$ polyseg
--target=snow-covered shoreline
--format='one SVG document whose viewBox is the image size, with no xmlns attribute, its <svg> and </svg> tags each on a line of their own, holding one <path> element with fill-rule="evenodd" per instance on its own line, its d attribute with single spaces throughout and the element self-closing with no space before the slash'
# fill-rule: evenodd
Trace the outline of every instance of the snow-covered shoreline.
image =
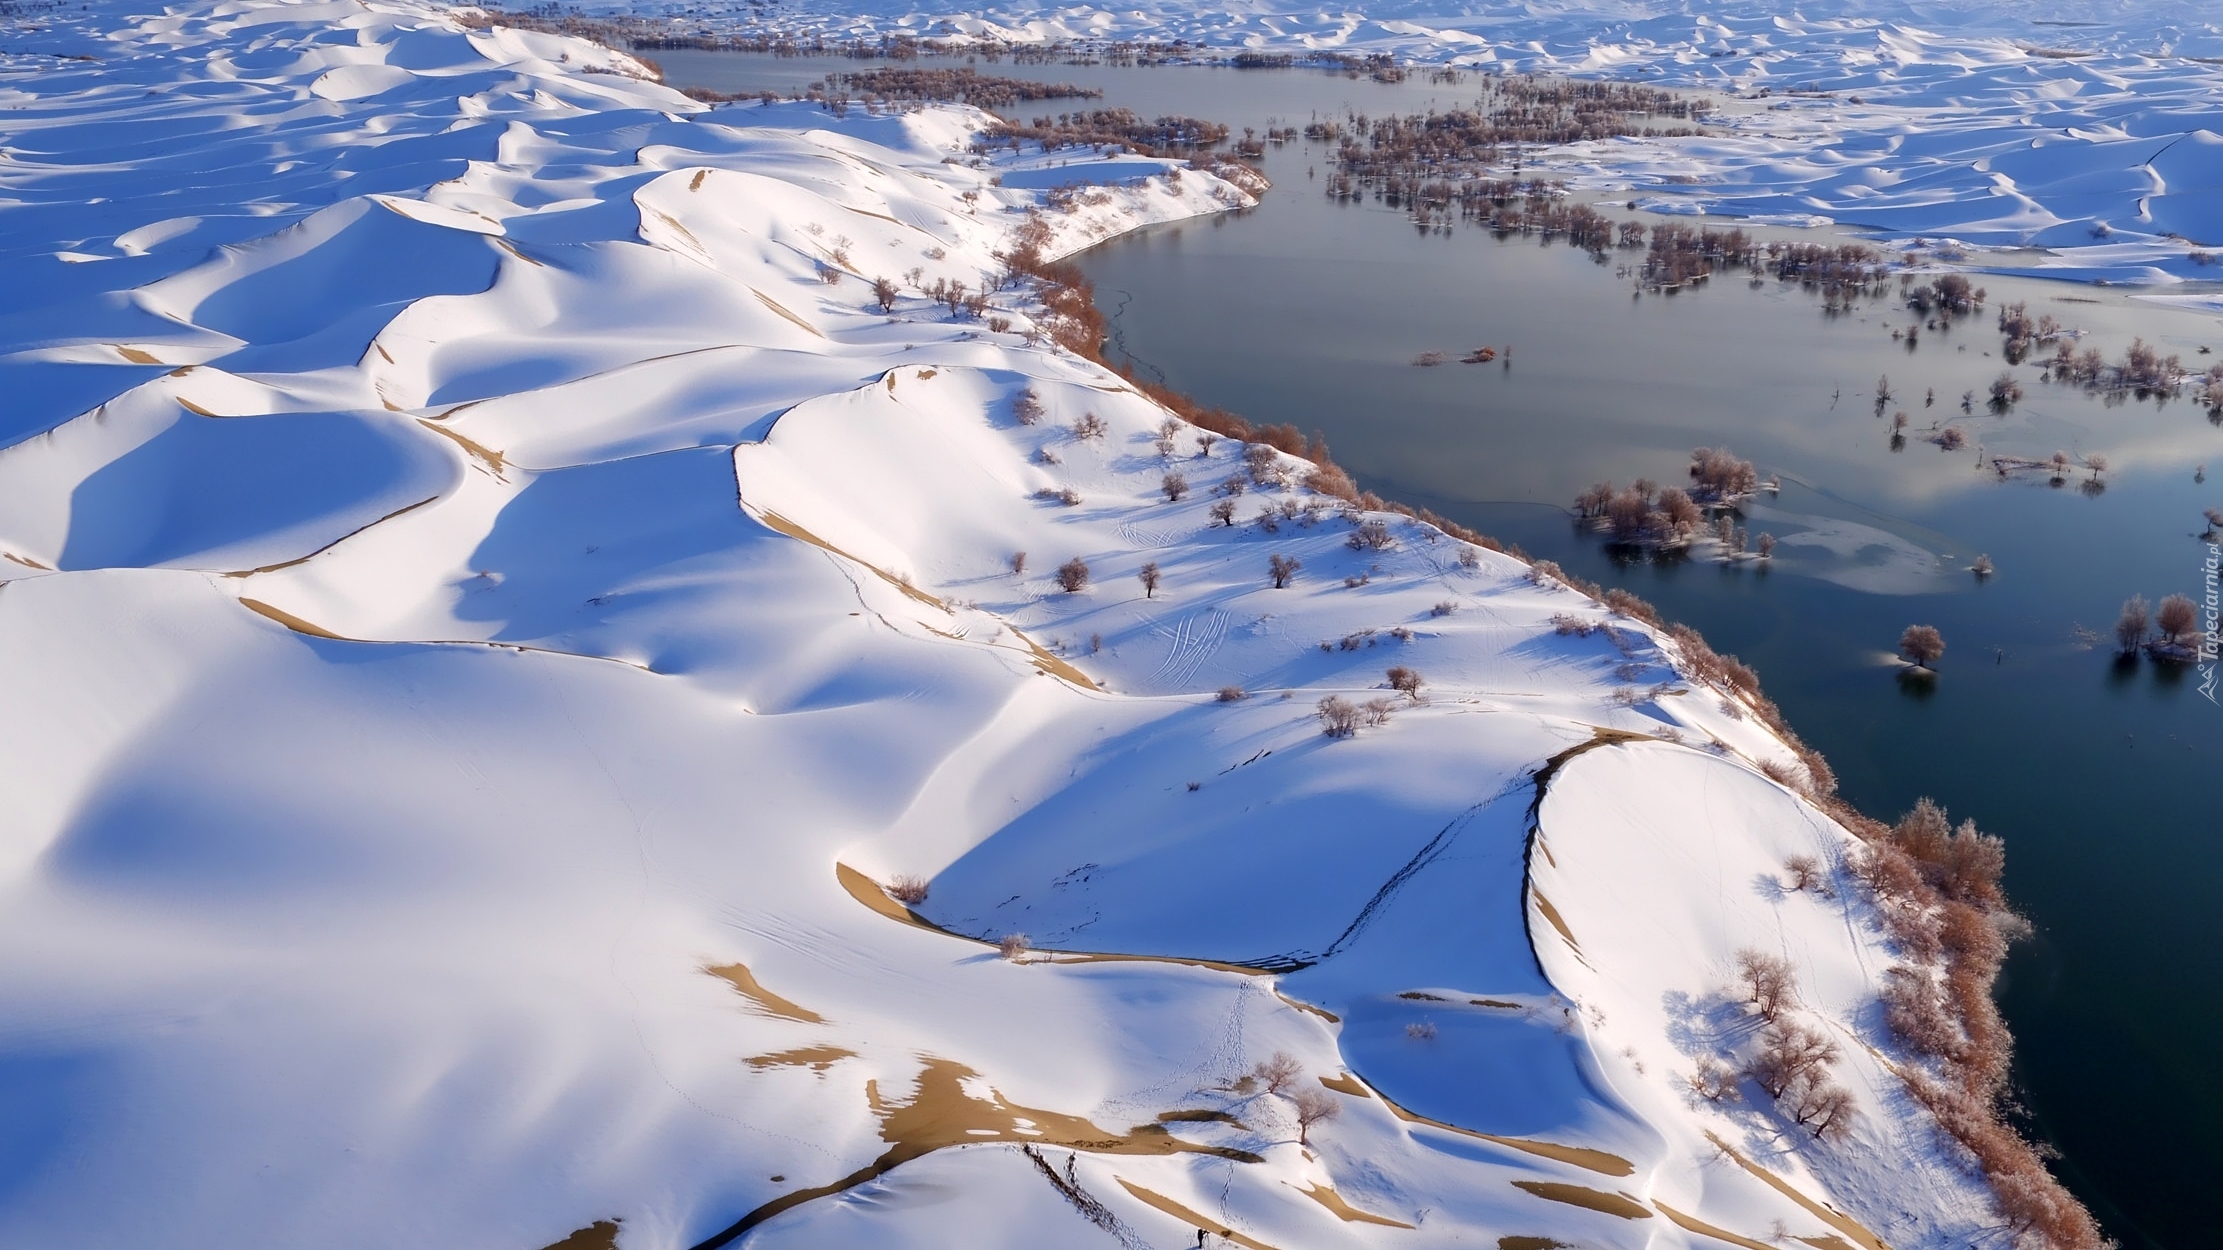
<svg viewBox="0 0 2223 1250">
<path fill-rule="evenodd" d="M 751 1219 L 748 1246 L 1183 1244 L 1202 1224 L 1280 1250 L 1561 1236 L 1596 1245 L 1961 1244 L 1995 1222 L 1981 1178 L 1904 1091 L 1877 997 L 1900 952 L 1842 866 L 1852 836 L 1796 789 L 1803 766 L 1745 693 L 1697 679 L 1692 650 L 1507 556 L 1307 489 L 1302 460 L 1199 435 L 1114 374 L 1029 332 L 1038 307 L 999 277 L 1042 158 L 975 159 L 973 111 L 704 110 L 605 49 L 390 3 L 225 1 L 143 15 L 121 5 L 17 16 L 0 84 L 0 260 L 15 300 L 0 328 L 10 399 L 0 439 L 0 787 L 0 1091 L 10 1108 L 0 1241 L 32 1245 L 550 1246 L 691 1247 Z M 1692 1075 L 1749 1056 L 1757 1029 L 1734 987 L 1745 950 L 1781 958 L 1800 988 L 1788 1017 L 1834 1043 L 1848 1137 L 1823 1141 L 1752 1088 L 1742 1104 L 1695 1097 Z M 1247 198 L 1211 173 L 1135 161 L 1050 224 L 1052 252 Z M 874 887 L 918 877 L 920 926 Z M 1322 701 L 1350 706 L 1356 733 L 1323 735 Z M 998 959 L 993 943 L 1020 932 L 1044 953 Z"/>
<path fill-rule="evenodd" d="M 1627 191 L 1662 213 L 1711 213 L 1780 224 L 1836 223 L 1887 241 L 1951 240 L 1975 249 L 2045 249 L 2037 274 L 2066 280 L 2166 287 L 2223 280 L 2207 253 L 2223 245 L 2212 189 L 2223 180 L 2223 133 L 2214 102 L 2223 90 L 2223 24 L 2199 6 L 2060 5 L 2042 18 L 1996 3 L 1929 6 L 1854 0 L 1820 16 L 1805 6 L 1761 2 L 1727 8 L 1670 4 L 1493 4 L 1449 10 L 1419 2 L 1332 14 L 1164 5 L 1123 8 L 804 3 L 771 10 L 740 4 L 599 0 L 575 6 L 586 15 L 643 19 L 670 40 L 747 36 L 866 44 L 888 38 L 1021 48 L 1174 45 L 1202 61 L 1249 54 L 1384 57 L 1410 65 L 1628 80 L 1710 94 L 1728 105 L 1704 139 L 1583 143 L 1550 152 L 1547 163 L 1592 187 Z"/>
</svg>

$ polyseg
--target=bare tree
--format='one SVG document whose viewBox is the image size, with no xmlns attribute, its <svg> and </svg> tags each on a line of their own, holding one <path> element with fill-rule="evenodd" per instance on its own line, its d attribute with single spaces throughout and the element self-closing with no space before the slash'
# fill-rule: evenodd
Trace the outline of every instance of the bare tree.
<svg viewBox="0 0 2223 1250">
<path fill-rule="evenodd" d="M 1218 436 L 1208 431 L 1198 433 L 1198 445 L 1197 458 L 1208 458 L 1212 448 L 1218 440 Z"/>
<path fill-rule="evenodd" d="M 1773 551 L 1777 544 L 1776 538 L 1770 533 L 1763 532 L 1757 539 L 1758 554 L 1762 560 L 1771 560 Z"/>
<path fill-rule="evenodd" d="M 1899 644 L 1900 652 L 1919 667 L 1927 669 L 1945 652 L 1946 645 L 1939 631 L 1931 625 L 1909 625 L 1902 634 Z"/>
<path fill-rule="evenodd" d="M 1420 689 L 1424 683 L 1424 678 L 1418 671 L 1403 665 L 1388 668 L 1386 675 L 1391 688 L 1418 702 Z"/>
<path fill-rule="evenodd" d="M 1108 427 L 1102 418 L 1093 412 L 1088 412 L 1075 422 L 1072 431 L 1076 439 L 1085 441 L 1099 439 L 1103 437 Z"/>
<path fill-rule="evenodd" d="M 1273 447 L 1264 443 L 1251 443 L 1245 447 L 1244 462 L 1253 484 L 1262 487 L 1279 486 L 1284 478 L 1279 463 L 1279 452 Z"/>
<path fill-rule="evenodd" d="M 1276 553 L 1269 558 L 1269 573 L 1273 588 L 1277 589 L 1286 588 L 1296 573 L 1301 567 L 1301 561 Z"/>
<path fill-rule="evenodd" d="M 1780 1099 L 1804 1076 L 1819 1073 L 1835 1062 L 1839 1053 L 1837 1046 L 1822 1034 L 1793 1021 L 1781 1020 L 1768 1024 L 1762 1032 L 1760 1050 L 1745 1066 L 1744 1072 L 1772 1097 Z"/>
<path fill-rule="evenodd" d="M 900 289 L 896 283 L 884 277 L 876 277 L 872 283 L 873 298 L 877 306 L 883 314 L 892 312 L 900 295 Z"/>
<path fill-rule="evenodd" d="M 2106 455 L 2098 453 L 2092 453 L 2084 458 L 2086 466 L 2090 471 L 2095 480 L 2108 469 L 2110 462 Z"/>
<path fill-rule="evenodd" d="M 1174 453 L 1177 437 L 1183 427 L 1183 423 L 1174 417 L 1168 416 L 1161 423 L 1157 429 L 1153 445 L 1162 459 L 1170 459 Z"/>
<path fill-rule="evenodd" d="M 1058 568 L 1056 572 L 1056 579 L 1061 589 L 1068 593 L 1076 593 L 1087 585 L 1090 578 L 1090 568 L 1080 557 L 1074 557 Z"/>
<path fill-rule="evenodd" d="M 1739 979 L 1747 993 L 1747 1000 L 1764 1021 L 1774 1023 L 1795 999 L 1795 975 L 1788 959 L 1767 954 L 1755 948 L 1744 948 L 1736 953 Z"/>
<path fill-rule="evenodd" d="M 1146 598 L 1154 598 L 1155 591 L 1161 583 L 1161 575 L 1159 567 L 1155 562 L 1145 562 L 1138 572 L 1138 578 L 1146 589 Z"/>
<path fill-rule="evenodd" d="M 1009 562 L 1011 572 L 1016 576 L 1024 576 L 1027 564 L 1027 552 L 1022 550 L 1013 552 Z"/>
<path fill-rule="evenodd" d="M 1030 387 L 1023 389 L 1014 397 L 1012 405 L 1013 416 L 1021 425 L 1030 426 L 1040 423 L 1045 414 L 1045 409 L 1037 392 Z"/>
<path fill-rule="evenodd" d="M 1179 502 L 1189 490 L 1189 484 L 1185 476 L 1177 472 L 1169 472 L 1163 475 L 1161 487 L 1169 502 Z"/>
<path fill-rule="evenodd" d="M 1302 1067 L 1298 1060 L 1284 1051 L 1276 1051 L 1270 1058 L 1255 1063 L 1249 1077 L 1261 1092 L 1272 1095 L 1285 1094 L 1302 1076 Z"/>
<path fill-rule="evenodd" d="M 2149 604 L 2143 596 L 2134 596 L 2123 604 L 2119 618 L 2114 627 L 2114 632 L 2121 651 L 2125 654 L 2134 653 L 2142 645 L 2151 629 L 2152 619 Z"/>
<path fill-rule="evenodd" d="M 1347 738 L 1355 735 L 1362 713 L 1358 706 L 1338 696 L 1330 695 L 1322 698 L 1316 706 L 1316 714 L 1323 725 L 1323 733 L 1332 738 Z"/>
<path fill-rule="evenodd" d="M 1216 523 L 1229 527 L 1233 527 L 1236 508 L 1234 500 L 1230 498 L 1223 498 L 1214 502 L 1209 509 L 1209 514 Z"/>
<path fill-rule="evenodd" d="M 1779 1099 L 1779 1105 L 1800 1125 L 1810 1128 L 1817 1140 L 1841 1140 L 1850 1135 L 1857 1113 L 1854 1097 L 1849 1091 L 1829 1079 L 1822 1070 L 1809 1070 L 1797 1076 Z"/>
<path fill-rule="evenodd" d="M 915 876 L 905 876 L 895 877 L 886 888 L 890 896 L 907 905 L 913 906 L 923 903 L 929 895 L 930 885 L 925 879 Z"/>
<path fill-rule="evenodd" d="M 1387 723 L 1393 715 L 1396 705 L 1392 699 L 1377 697 L 1368 700 L 1360 709 L 1364 724 L 1368 727 L 1378 727 Z"/>
<path fill-rule="evenodd" d="M 1031 948 L 1031 942 L 1027 935 L 1020 933 L 1011 933 L 1003 936 L 997 944 L 1001 957 L 1012 962 L 1020 962 Z"/>
<path fill-rule="evenodd" d="M 2180 642 L 2196 630 L 2197 611 L 2192 599 L 2181 594 L 2172 594 L 2163 599 L 2156 610 L 2155 624 L 2164 639 L 2173 644 Z"/>
<path fill-rule="evenodd" d="M 1988 554 L 1980 554 L 1971 566 L 1971 571 L 1980 579 L 1987 578 L 1994 574 L 1995 567 Z"/>
<path fill-rule="evenodd" d="M 1291 1099 L 1299 1128 L 1299 1145 L 1308 1145 L 1310 1129 L 1321 1123 L 1334 1118 L 1340 1113 L 1340 1105 L 1334 1097 L 1324 1089 L 1307 1087 L 1296 1092 Z"/>
<path fill-rule="evenodd" d="M 1394 545 L 1387 522 L 1379 518 L 1368 518 L 1360 523 L 1357 529 L 1346 539 L 1346 545 L 1353 550 L 1384 550 Z"/>
</svg>

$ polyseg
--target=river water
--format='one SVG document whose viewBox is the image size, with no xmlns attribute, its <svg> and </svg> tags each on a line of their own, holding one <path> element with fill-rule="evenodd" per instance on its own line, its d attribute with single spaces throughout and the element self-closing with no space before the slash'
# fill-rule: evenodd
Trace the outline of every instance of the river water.
<svg viewBox="0 0 2223 1250">
<path fill-rule="evenodd" d="M 1249 213 L 1146 229 L 1081 256 L 1122 353 L 1150 377 L 1254 419 L 1319 430 L 1365 489 L 1436 510 L 1606 585 L 1623 585 L 1754 665 L 1794 726 L 1833 763 L 1849 800 L 1888 819 L 1926 794 L 2009 842 L 2008 892 L 2037 930 L 2010 961 L 2000 1000 L 2018 1039 L 2017 1087 L 2032 1133 L 2062 1151 L 2056 1168 L 2113 1235 L 2135 1250 L 2213 1245 L 2207 1190 L 2223 1164 L 2223 709 L 2201 694 L 2197 671 L 2120 660 L 2078 630 L 2106 634 L 2125 597 L 2203 593 L 2202 508 L 2223 504 L 2223 430 L 2190 401 L 2110 403 L 2019 370 L 2027 396 L 2003 416 L 1980 402 L 2003 361 L 1991 309 L 1910 349 L 1887 332 L 1910 321 L 1896 293 L 1831 317 L 1812 294 L 1733 276 L 1673 295 L 1634 294 L 1618 260 L 1461 227 L 1448 235 L 1418 230 L 1400 210 L 1330 201 L 1319 189 L 1332 155 L 1302 142 L 1270 149 L 1262 164 L 1277 188 Z M 1746 521 L 1783 541 L 1770 565 L 1628 558 L 1569 522 L 1571 497 L 1595 480 L 1681 482 L 1691 447 L 1726 446 L 1784 482 Z M 985 71 L 1103 87 L 1106 104 L 1265 128 L 1358 110 L 1377 115 L 1464 103 L 1472 92 L 1416 78 L 1394 86 L 1322 71 L 983 65 Z M 1980 276 L 1994 307 L 2014 299 L 2080 328 L 2113 359 L 2136 336 L 2204 365 L 2200 347 L 2223 349 L 2223 319 L 2140 300 L 2131 292 L 1996 274 Z M 1949 453 L 1915 437 L 1896 450 L 1873 398 L 1885 374 L 1914 432 L 1959 423 L 1986 455 L 2106 454 L 2105 488 L 2000 480 L 1971 449 Z M 728 53 L 656 52 L 673 84 L 791 91 L 849 63 Z M 1949 643 L 1935 682 L 1901 681 L 1889 652 L 1910 623 L 1935 624 Z M 1511 346 L 1510 364 L 1413 366 L 1416 353 Z M 1018 106 L 1030 115 L 1095 105 L 1048 100 Z M 1986 581 L 1966 570 L 1980 552 L 1999 569 Z M 1832 232 L 1776 229 L 1772 237 L 1835 240 Z"/>
</svg>

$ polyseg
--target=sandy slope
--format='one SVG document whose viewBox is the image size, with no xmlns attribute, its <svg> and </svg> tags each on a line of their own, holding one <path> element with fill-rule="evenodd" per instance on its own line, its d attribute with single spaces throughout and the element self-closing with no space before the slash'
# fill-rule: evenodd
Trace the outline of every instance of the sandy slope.
<svg viewBox="0 0 2223 1250">
<path fill-rule="evenodd" d="M 1023 166 L 970 166 L 967 111 L 838 118 L 799 106 L 705 112 L 597 48 L 511 32 L 474 33 L 406 4 L 226 2 L 137 17 L 114 7 L 17 19 L 1 93 L 7 447 L 0 451 L 0 794 L 0 1243 L 57 1246 L 542 1247 L 606 1219 L 626 1250 L 694 1246 L 758 1213 L 748 1244 L 790 1246 L 1185 1245 L 1203 1222 L 1252 1246 L 1474 1245 L 1518 1235 L 1610 1246 L 1749 1244 L 1780 1227 L 1817 1244 L 1959 1245 L 1987 1222 L 1985 1199 L 1896 1091 L 1872 993 L 1889 958 L 1852 893 L 1784 895 L 1782 857 L 1835 849 L 1844 833 L 1753 767 L 1785 749 L 1640 627 L 1561 636 L 1551 620 L 1606 612 L 1516 563 L 1390 516 L 1390 547 L 1360 552 L 1333 508 L 1266 533 L 1248 518 L 1305 490 L 1250 490 L 1237 528 L 1212 524 L 1210 485 L 1238 471 L 1240 446 L 1152 445 L 1163 413 L 1098 367 L 1027 340 L 1023 295 L 1001 292 L 1002 333 L 907 294 L 892 318 L 869 307 L 864 278 L 908 271 L 977 285 L 1033 195 Z M 1807 1016 L 1843 1040 L 1863 1118 L 1851 1142 L 1817 1145 L 1760 1104 L 1695 1108 L 1682 1075 L 1748 1032 L 1722 997 L 1735 950 L 1756 944 L 1797 962 Z M 1059 239 L 1213 209 L 1241 194 L 1198 172 L 1173 185 L 1148 165 Z M 1428 697 L 1347 741 L 1321 736 L 1314 700 L 1377 697 L 1391 663 L 1422 669 Z M 1279 1050 L 1342 1110 L 1300 1147 L 1291 1098 L 1240 1081 Z M 915 916 L 875 889 L 897 874 L 933 879 Z M 1062 953 L 1006 963 L 988 942 L 1017 930 Z M 1068 595 L 1048 575 L 1077 556 L 1094 580 Z M 1289 589 L 1266 584 L 1272 554 L 1303 561 Z M 1049 417 L 1015 421 L 1023 385 Z"/>
</svg>

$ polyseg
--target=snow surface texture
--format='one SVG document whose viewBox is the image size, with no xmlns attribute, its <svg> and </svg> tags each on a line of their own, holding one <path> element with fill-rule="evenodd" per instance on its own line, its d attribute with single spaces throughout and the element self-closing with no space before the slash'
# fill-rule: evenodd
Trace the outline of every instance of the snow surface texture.
<svg viewBox="0 0 2223 1250">
<path fill-rule="evenodd" d="M 100 7 L 13 18 L 0 124 L 6 392 L 0 508 L 0 1244 L 31 1246 L 545 1247 L 685 1248 L 737 1230 L 759 1247 L 1187 1245 L 1200 1225 L 1250 1247 L 1756 1244 L 1779 1228 L 1819 1246 L 1962 1245 L 1988 1222 L 1985 1194 L 1896 1089 L 1873 995 L 1888 958 L 1853 890 L 1786 894 L 1785 856 L 1836 857 L 1845 832 L 1756 769 L 1790 754 L 1736 702 L 1679 676 L 1674 648 L 1634 623 L 1562 635 L 1552 618 L 1611 619 L 1585 597 L 1393 515 L 1381 546 L 1294 484 L 1249 489 L 1236 527 L 1213 524 L 1211 485 L 1243 471 L 1240 445 L 1202 442 L 1111 373 L 1031 338 L 1023 292 L 966 321 L 908 289 L 891 316 L 870 305 L 869 277 L 981 282 L 1032 200 L 1024 163 L 972 164 L 969 110 L 836 117 L 801 105 L 705 111 L 606 51 L 394 4 L 231 2 L 140 16 Z M 1849 1142 L 1817 1143 L 1766 1104 L 1699 1105 L 1683 1084 L 1702 1054 L 1732 1055 L 1753 1030 L 1727 987 L 1744 946 L 1794 961 L 1801 1018 L 1841 1040 L 1861 1117 Z M 1054 224 L 1060 245 L 1246 200 L 1219 178 L 1136 161 Z M 1391 701 L 1391 722 L 1331 740 L 1311 713 L 1323 694 Z M 1279 1050 L 1303 1070 L 1279 1090 L 1242 1080 Z M 1382 688 L 1392 663 L 1425 671 L 1424 702 Z M 933 883 L 914 914 L 879 890 L 900 875 Z M 1299 1139 L 1298 1093 L 1341 1110 Z M 1288 589 L 1268 587 L 1269 555 L 1302 561 Z M 1050 577 L 1077 556 L 1093 576 L 1070 594 Z M 1018 931 L 1039 949 L 1006 961 L 993 943 Z"/>
<path fill-rule="evenodd" d="M 1889 0 L 1839 0 L 1835 3 L 1571 3 L 1547 0 L 1450 5 L 1428 0 L 1369 4 L 1361 10 L 1278 11 L 1267 6 L 955 4 L 942 0 L 804 0 L 768 8 L 735 0 L 586 0 L 587 12 L 670 15 L 674 35 L 765 30 L 849 39 L 891 34 L 1018 43 L 1191 40 L 1212 56 L 1236 52 L 1388 54 L 1404 60 L 1485 70 L 1628 79 L 1708 93 L 1727 106 L 1704 139 L 1587 142 L 1550 153 L 1543 167 L 1587 187 L 1626 189 L 1660 213 L 1718 213 L 1789 225 L 1843 223 L 1895 241 L 1951 240 L 1979 248 L 2045 247 L 2044 272 L 2068 280 L 2155 284 L 2223 278 L 2190 252 L 2223 244 L 2223 19 L 2200 0 L 2070 0 L 2037 8 L 1993 0 L 1912 4 Z"/>
</svg>

